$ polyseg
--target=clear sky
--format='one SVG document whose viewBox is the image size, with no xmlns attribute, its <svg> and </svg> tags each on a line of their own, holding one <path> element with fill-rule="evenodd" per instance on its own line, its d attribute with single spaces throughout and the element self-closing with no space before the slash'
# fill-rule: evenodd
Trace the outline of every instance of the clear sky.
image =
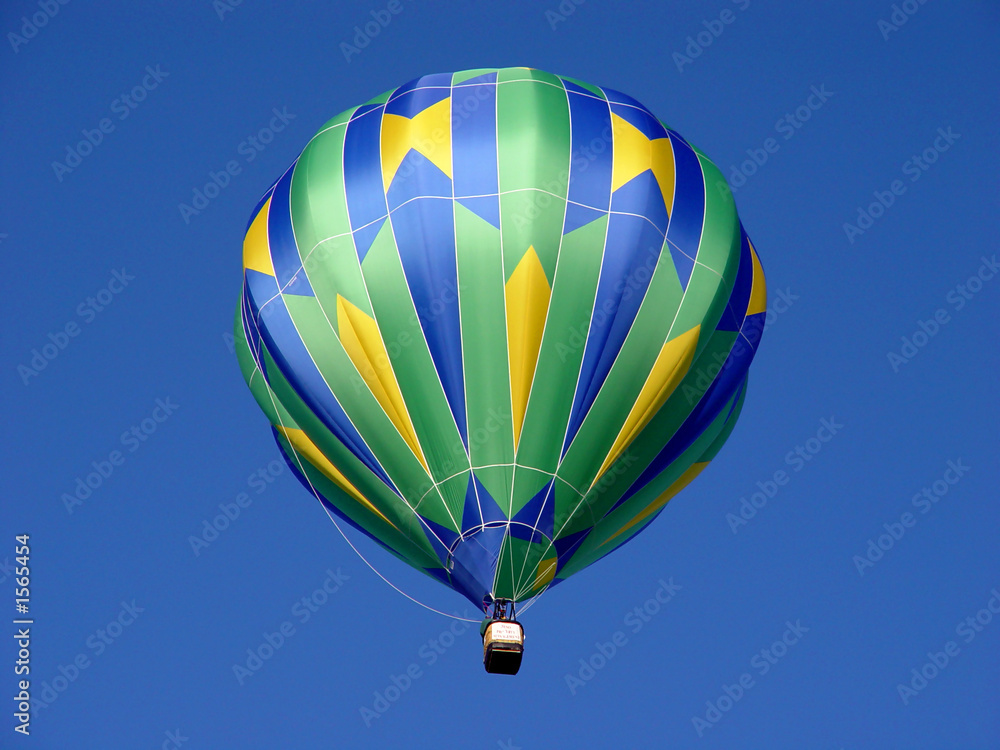
<svg viewBox="0 0 1000 750">
<path fill-rule="evenodd" d="M 2 748 L 684 748 L 995 748 L 1000 746 L 1000 570 L 997 499 L 999 264 L 998 5 L 984 2 L 610 2 L 282 2 L 97 3 L 13 0 L 0 9 L 0 48 L 3 300 L 3 492 L 0 501 Z M 740 214 L 767 271 L 771 311 L 739 426 L 712 465 L 635 541 L 543 597 L 527 614 L 525 663 L 516 679 L 484 674 L 478 634 L 407 601 L 371 573 L 287 469 L 239 372 L 228 338 L 241 284 L 241 243 L 246 221 L 258 198 L 325 121 L 337 113 L 422 74 L 510 64 L 540 68 L 630 93 L 707 154 L 732 182 Z M 31 691 L 38 704 L 27 738 L 15 733 L 15 534 L 30 534 Z M 475 617 L 466 601 L 351 533 L 352 541 L 396 584 L 436 608 Z M 193 196 L 230 162 L 236 167 L 203 202 Z M 204 532 L 223 504 L 235 518 L 217 535 Z"/>
</svg>

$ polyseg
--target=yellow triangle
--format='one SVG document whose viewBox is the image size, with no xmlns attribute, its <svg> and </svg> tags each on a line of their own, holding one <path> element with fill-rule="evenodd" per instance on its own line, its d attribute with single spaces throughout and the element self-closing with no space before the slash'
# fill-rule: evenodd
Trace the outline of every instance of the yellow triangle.
<svg viewBox="0 0 1000 750">
<path fill-rule="evenodd" d="M 593 482 L 593 486 L 642 430 L 663 405 L 687 373 L 697 347 L 700 329 L 700 323 L 679 336 L 664 343 L 650 373 L 612 447 Z"/>
<path fill-rule="evenodd" d="M 447 97 L 417 114 L 412 119 L 388 113 L 382 117 L 381 151 L 384 191 L 388 189 L 405 156 L 411 149 L 415 149 L 439 168 L 450 178 L 452 177 L 451 98 Z"/>
<path fill-rule="evenodd" d="M 532 245 L 527 251 L 511 275 L 505 286 L 508 346 L 515 450 L 518 443 L 529 394 L 535 370 L 550 299 L 550 286 L 537 254 Z"/>
<path fill-rule="evenodd" d="M 396 526 L 366 498 L 362 494 L 326 457 L 301 429 L 278 426 L 278 431 L 285 436 L 296 451 L 303 456 L 317 469 L 355 500 L 398 530 Z"/>
<path fill-rule="evenodd" d="M 271 198 L 269 197 L 255 217 L 247 231 L 244 241 L 243 260 L 244 268 L 275 276 L 272 260 L 270 255 L 267 234 L 267 219 Z"/>
<path fill-rule="evenodd" d="M 748 308 L 746 313 L 748 316 L 766 311 L 766 303 L 767 299 L 766 290 L 766 283 L 761 264 L 751 242 L 750 247 L 753 263 L 753 269 L 752 288 Z"/>
<path fill-rule="evenodd" d="M 672 207 L 675 178 L 673 150 L 669 138 L 649 139 L 638 129 L 619 115 L 612 113 L 612 120 L 614 145 L 613 160 L 612 193 L 646 170 L 651 170 L 660 188 L 668 213 Z"/>
<path fill-rule="evenodd" d="M 601 546 L 610 542 L 617 537 L 662 508 L 668 501 L 682 490 L 699 475 L 709 462 L 693 463 L 679 478 L 650 504 L 615 533 L 603 542 Z"/>
<path fill-rule="evenodd" d="M 339 337 L 345 350 L 371 391 L 403 439 L 426 470 L 428 468 L 407 410 L 375 320 L 360 309 L 338 294 L 337 299 L 337 320 Z"/>
</svg>

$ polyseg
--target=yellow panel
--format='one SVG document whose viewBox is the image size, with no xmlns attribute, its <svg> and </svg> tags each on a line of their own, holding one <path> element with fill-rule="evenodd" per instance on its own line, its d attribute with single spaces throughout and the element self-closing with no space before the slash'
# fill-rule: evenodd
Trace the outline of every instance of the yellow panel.
<svg viewBox="0 0 1000 750">
<path fill-rule="evenodd" d="M 673 497 L 682 490 L 699 475 L 709 462 L 696 462 L 689 467 L 679 478 L 650 504 L 604 542 L 601 546 L 610 542 L 617 537 L 659 510 Z"/>
<path fill-rule="evenodd" d="M 539 351 L 550 298 L 550 287 L 536 251 L 530 246 L 505 285 L 508 348 L 510 371 L 515 451 L 518 442 Z"/>
<path fill-rule="evenodd" d="M 537 589 L 547 585 L 552 581 L 555 575 L 557 566 L 557 558 L 553 557 L 544 559 L 540 561 L 537 570 L 536 579 L 533 588 Z"/>
<path fill-rule="evenodd" d="M 686 374 L 691 364 L 698 343 L 700 323 L 679 336 L 664 343 L 648 377 L 616 440 L 593 482 L 593 486 L 642 430 L 666 401 Z"/>
<path fill-rule="evenodd" d="M 272 260 L 270 255 L 267 234 L 267 219 L 271 198 L 269 197 L 252 222 L 247 232 L 244 240 L 243 261 L 244 268 L 275 276 Z"/>
<path fill-rule="evenodd" d="M 751 242 L 750 244 L 750 249 L 753 261 L 753 269 L 752 288 L 748 308 L 746 314 L 749 315 L 765 312 L 766 308 L 766 283 L 761 264 Z"/>
<path fill-rule="evenodd" d="M 646 170 L 652 170 L 661 190 L 665 206 L 669 212 L 672 206 L 675 176 L 673 150 L 669 138 L 649 139 L 637 128 L 616 114 L 612 113 L 613 135 L 614 141 L 612 191 L 615 191 Z"/>
<path fill-rule="evenodd" d="M 277 426 L 278 431 L 286 437 L 297 453 L 305 457 L 311 464 L 350 496 L 398 530 L 398 528 L 366 498 L 361 493 L 323 454 L 318 448 L 301 429 Z"/>
<path fill-rule="evenodd" d="M 375 320 L 357 307 L 338 294 L 337 299 L 337 321 L 340 340 L 348 355 L 385 412 L 423 466 L 427 471 L 427 465 L 405 405 L 399 386 L 391 367 L 387 353 Z"/>
<path fill-rule="evenodd" d="M 415 149 L 443 171 L 448 177 L 452 178 L 451 107 L 451 98 L 447 97 L 417 114 L 412 119 L 388 113 L 382 117 L 381 150 L 384 190 L 388 189 L 405 156 L 411 149 Z"/>
</svg>

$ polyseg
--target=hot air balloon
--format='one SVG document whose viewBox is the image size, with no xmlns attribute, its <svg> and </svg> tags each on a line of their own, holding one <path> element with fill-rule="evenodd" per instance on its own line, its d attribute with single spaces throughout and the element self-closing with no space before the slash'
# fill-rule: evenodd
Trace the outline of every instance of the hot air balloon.
<svg viewBox="0 0 1000 750">
<path fill-rule="evenodd" d="M 424 76 L 342 113 L 324 125 L 253 209 L 243 244 L 244 283 L 235 323 L 238 358 L 244 376 L 294 474 L 326 507 L 402 560 L 458 592 L 496 620 L 512 621 L 512 609 L 612 552 L 647 527 L 670 500 L 705 468 L 732 432 L 746 395 L 748 369 L 763 332 L 766 296 L 762 265 L 739 220 L 731 194 L 717 167 L 640 103 L 616 91 L 531 68 L 473 70 Z M 486 646 L 513 655 L 493 671 L 516 671 L 521 648 L 513 628 L 499 627 Z"/>
</svg>

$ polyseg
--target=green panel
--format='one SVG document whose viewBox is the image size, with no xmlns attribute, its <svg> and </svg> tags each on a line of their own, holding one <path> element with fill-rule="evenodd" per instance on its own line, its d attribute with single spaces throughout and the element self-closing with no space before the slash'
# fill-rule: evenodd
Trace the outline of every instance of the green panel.
<svg viewBox="0 0 1000 750">
<path fill-rule="evenodd" d="M 313 272 L 326 265 L 332 265 L 324 254 L 317 255 L 313 250 L 320 241 L 350 232 L 350 227 L 343 181 L 341 174 L 343 166 L 342 156 L 346 125 L 341 125 L 324 131 L 313 138 L 300 156 L 293 173 L 290 195 L 292 221 L 300 256 L 309 261 L 306 265 L 306 271 L 311 280 Z"/>
<path fill-rule="evenodd" d="M 619 434 L 642 389 L 665 342 L 683 295 L 669 249 L 663 247 L 647 291 L 629 332 L 606 379 L 562 462 L 559 475 L 582 492 L 588 489 Z M 674 326 L 669 338 L 675 338 L 689 329 Z"/>
<path fill-rule="evenodd" d="M 504 277 L 500 253 L 500 231 L 456 202 L 455 207 L 455 221 L 458 280 L 470 457 L 473 466 L 513 463 L 513 431 L 505 313 Z"/>
<path fill-rule="evenodd" d="M 433 478 L 437 483 L 470 466 L 464 444 L 456 426 L 421 329 L 388 222 L 376 237 L 362 265 L 364 276 L 374 282 L 368 285 L 373 308 L 380 330 L 395 332 L 397 346 L 387 347 L 390 361 Z M 461 497 L 449 499 L 449 506 L 461 508 L 464 497 L 464 491 Z"/>
<path fill-rule="evenodd" d="M 538 566 L 549 546 L 507 536 L 504 540 L 496 572 L 494 590 L 496 597 L 522 600 L 526 598 L 536 577 Z"/>
<path fill-rule="evenodd" d="M 696 259 L 699 264 L 706 266 L 727 279 L 727 298 L 731 291 L 740 261 L 741 235 L 735 205 L 730 191 L 721 192 L 717 190 L 707 189 L 705 193 L 706 206 L 703 232 Z M 724 178 L 715 165 L 703 157 L 699 157 L 706 185 L 713 185 Z"/>
<path fill-rule="evenodd" d="M 237 358 L 242 373 L 255 400 L 271 424 L 289 427 L 297 427 L 296 423 L 277 399 L 267 384 L 263 374 L 257 366 L 252 356 L 246 334 L 242 324 L 241 308 L 237 306 L 237 311 L 234 332 L 234 345 Z"/>
<path fill-rule="evenodd" d="M 501 508 L 507 510 L 512 490 L 514 467 L 511 463 L 506 465 L 479 467 L 475 468 L 475 474 L 485 489 Z"/>
<path fill-rule="evenodd" d="M 619 547 L 646 527 L 658 513 L 639 523 L 607 544 L 605 542 L 651 503 L 668 488 L 694 463 L 709 459 L 703 457 L 711 451 L 723 433 L 727 435 L 731 428 L 726 417 L 729 411 L 728 403 L 718 416 L 692 444 L 669 466 L 607 518 L 602 520 L 584 541 L 558 574 L 559 579 L 565 578 L 595 562 Z M 739 414 L 734 411 L 732 424 Z"/>
<path fill-rule="evenodd" d="M 490 73 L 496 72 L 497 68 L 481 68 L 477 69 L 472 69 L 454 73 L 452 79 L 452 85 L 456 86 L 474 78 Z"/>
<path fill-rule="evenodd" d="M 351 107 L 327 121 L 318 132 L 320 133 L 327 129 L 339 125 L 347 124 L 359 107 Z"/>
<path fill-rule="evenodd" d="M 310 439 L 338 470 L 379 510 L 400 528 L 409 524 L 412 516 L 412 509 L 384 484 L 380 479 L 328 430 L 318 417 L 307 407 L 283 376 L 269 353 L 264 349 L 264 363 L 269 373 L 270 384 L 275 394 Z"/>
<path fill-rule="evenodd" d="M 285 453 L 294 464 L 299 467 L 316 490 L 333 503 L 354 522 L 379 539 L 396 555 L 409 564 L 418 567 L 436 567 L 440 564 L 415 515 L 410 514 L 408 523 L 404 525 L 397 523 L 395 528 L 373 514 L 342 490 L 305 459 L 300 459 L 287 440 L 279 434 L 278 441 Z"/>
<path fill-rule="evenodd" d="M 599 98 L 606 100 L 607 98 L 603 90 L 599 87 L 571 77 L 561 76 L 562 80 L 571 82 L 592 93 Z"/>
<path fill-rule="evenodd" d="M 562 83 L 558 76 L 538 69 L 523 67 L 514 67 L 510 68 L 503 68 L 498 71 L 498 82 L 506 84 L 512 82 L 533 82 L 537 81 L 559 89 L 563 89 Z"/>
<path fill-rule="evenodd" d="M 497 140 L 505 282 L 530 246 L 534 246 L 550 284 L 553 277 L 562 233 L 570 160 L 570 128 L 567 96 L 564 89 L 532 81 L 499 85 L 497 92 Z"/>
<path fill-rule="evenodd" d="M 515 469 L 513 477 L 513 490 L 509 496 L 509 500 L 505 498 L 499 501 L 500 506 L 506 510 L 508 501 L 510 505 L 509 518 L 515 515 L 553 478 L 548 474 L 518 465 Z"/>
<path fill-rule="evenodd" d="M 562 443 L 572 406 L 574 393 L 583 356 L 600 272 L 608 221 L 605 216 L 564 236 L 550 300 L 549 311 L 518 447 L 519 464 L 555 473 L 558 465 Z"/>
<path fill-rule="evenodd" d="M 555 512 L 554 532 L 559 538 L 590 528 L 594 525 L 595 520 L 581 493 L 564 482 L 557 478 L 554 484 Z"/>
<path fill-rule="evenodd" d="M 427 479 L 427 473 L 383 409 L 352 362 L 315 298 L 307 296 L 285 295 L 284 301 L 302 341 L 326 382 L 349 418 L 398 489 L 407 497 L 412 496 L 409 488 L 418 487 Z"/>
<path fill-rule="evenodd" d="M 306 272 L 313 290 L 331 324 L 338 326 L 337 294 L 338 294 L 371 317 L 374 318 L 352 235 L 348 234 L 331 238 L 320 242 L 305 263 Z"/>
</svg>

